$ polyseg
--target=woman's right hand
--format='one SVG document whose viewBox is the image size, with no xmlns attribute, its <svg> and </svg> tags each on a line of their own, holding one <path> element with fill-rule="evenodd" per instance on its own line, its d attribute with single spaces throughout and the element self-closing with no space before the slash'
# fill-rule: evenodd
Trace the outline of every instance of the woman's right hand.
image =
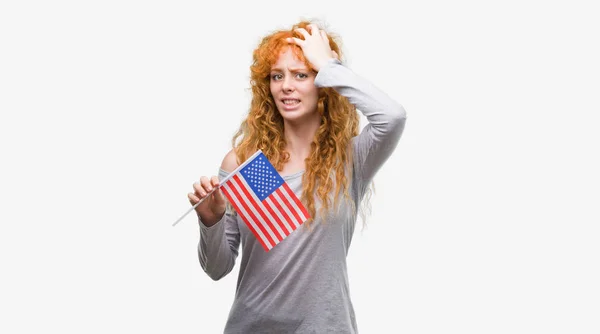
<svg viewBox="0 0 600 334">
<path fill-rule="evenodd" d="M 294 30 L 301 35 L 305 38 L 304 39 L 296 38 L 297 37 L 286 38 L 286 42 L 298 45 L 301 48 L 305 57 L 308 61 L 315 71 L 319 71 L 321 67 L 325 65 L 330 59 L 335 58 L 340 59 L 337 53 L 331 49 L 329 38 L 325 30 L 320 30 L 316 24 L 310 24 L 305 28 L 298 28 Z"/>
<path fill-rule="evenodd" d="M 220 184 L 217 176 L 213 176 L 209 179 L 207 176 L 202 176 L 199 182 L 193 183 L 194 193 L 188 193 L 188 198 L 191 204 L 194 205 L 204 198 L 210 196 L 195 208 L 196 213 L 204 225 L 211 226 L 217 223 L 222 218 L 225 213 L 226 207 L 226 200 L 223 194 L 219 188 L 217 188 Z M 213 189 L 217 189 L 212 194 L 208 195 Z"/>
</svg>

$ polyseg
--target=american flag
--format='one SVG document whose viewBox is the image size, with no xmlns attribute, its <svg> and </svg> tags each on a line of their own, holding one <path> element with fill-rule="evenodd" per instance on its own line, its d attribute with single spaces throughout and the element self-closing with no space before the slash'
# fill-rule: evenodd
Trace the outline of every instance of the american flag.
<svg viewBox="0 0 600 334">
<path fill-rule="evenodd" d="M 233 172 L 221 181 L 221 189 L 232 205 L 267 252 L 284 239 L 310 217 L 307 210 L 263 153 L 259 150 Z"/>
</svg>

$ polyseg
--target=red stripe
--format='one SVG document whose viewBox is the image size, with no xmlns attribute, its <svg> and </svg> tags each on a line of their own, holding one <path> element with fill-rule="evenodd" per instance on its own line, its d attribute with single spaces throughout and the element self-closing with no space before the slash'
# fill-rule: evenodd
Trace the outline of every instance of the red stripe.
<svg viewBox="0 0 600 334">
<path fill-rule="evenodd" d="M 279 200 L 275 198 L 273 194 L 272 193 L 269 197 L 276 207 L 278 211 L 279 212 L 283 215 L 285 219 L 291 227 L 293 231 L 294 230 L 295 230 L 297 226 L 296 225 L 286 212 L 282 207 L 279 202 Z"/>
<path fill-rule="evenodd" d="M 240 176 L 236 174 L 233 178 L 238 184 L 249 200 L 251 205 L 255 208 L 263 219 L 274 233 L 279 239 L 277 243 L 284 239 L 286 237 L 279 233 L 268 217 L 265 214 L 261 208 L 260 204 L 256 202 L 252 195 L 249 192 L 241 179 L 240 181 Z"/>
<path fill-rule="evenodd" d="M 263 203 L 265 207 L 273 217 L 276 221 L 277 223 L 285 234 L 286 236 L 289 235 L 288 229 L 285 225 L 279 218 L 279 217 L 275 212 L 275 211 L 279 212 L 280 209 L 276 210 L 273 209 L 269 203 L 264 199 Z M 273 203 L 278 204 L 276 203 L 271 200 Z M 270 196 L 266 198 L 270 198 Z"/>
<path fill-rule="evenodd" d="M 236 211 L 242 218 L 248 227 L 255 236 L 262 246 L 268 253 L 269 249 L 262 239 L 258 233 L 251 224 L 247 223 L 248 222 L 247 218 L 242 212 L 234 201 L 231 194 L 227 191 L 226 187 L 221 188 L 224 194 L 225 194 Z"/>
<path fill-rule="evenodd" d="M 285 187 L 284 188 L 295 202 L 306 218 L 310 218 L 310 216 L 304 206 L 291 189 L 285 181 L 283 185 Z"/>
<path fill-rule="evenodd" d="M 256 223 L 263 233 L 268 240 L 270 244 L 275 245 L 277 245 L 276 244 L 268 233 L 264 228 L 260 222 L 254 215 L 253 213 L 248 206 L 245 200 L 240 195 L 236 189 L 232 185 L 231 189 L 242 204 L 242 206 L 246 209 L 247 213 L 251 216 L 252 220 Z"/>
<path fill-rule="evenodd" d="M 278 194 L 282 199 L 284 203 L 289 209 L 290 211 L 294 216 L 295 217 L 298 224 L 299 225 L 303 223 L 303 221 L 296 212 L 296 211 L 291 205 L 281 190 L 281 187 L 276 190 L 276 191 Z M 295 197 L 295 196 L 296 195 L 292 196 Z"/>
</svg>

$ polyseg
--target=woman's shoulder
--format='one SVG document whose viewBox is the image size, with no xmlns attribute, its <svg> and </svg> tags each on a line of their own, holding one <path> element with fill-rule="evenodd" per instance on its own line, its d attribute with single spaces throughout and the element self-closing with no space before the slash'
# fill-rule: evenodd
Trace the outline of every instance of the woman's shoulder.
<svg viewBox="0 0 600 334">
<path fill-rule="evenodd" d="M 233 171 L 239 166 L 237 156 L 235 149 L 231 149 L 225 156 L 223 160 L 221 165 L 221 169 L 226 172 L 229 173 Z"/>
</svg>

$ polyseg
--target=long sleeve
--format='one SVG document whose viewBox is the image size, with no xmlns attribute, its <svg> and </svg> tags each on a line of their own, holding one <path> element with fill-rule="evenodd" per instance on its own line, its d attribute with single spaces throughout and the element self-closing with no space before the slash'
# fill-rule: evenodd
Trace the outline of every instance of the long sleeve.
<svg viewBox="0 0 600 334">
<path fill-rule="evenodd" d="M 234 267 L 238 252 L 240 241 L 240 232 L 237 223 L 235 214 L 228 209 L 221 220 L 214 225 L 207 227 L 199 218 L 200 234 L 200 239 L 198 247 L 198 255 L 201 267 L 213 280 L 219 280 L 230 272 Z M 227 175 L 224 170 L 219 170 L 219 178 L 222 179 Z"/>
<path fill-rule="evenodd" d="M 402 106 L 368 81 L 362 78 L 343 65 L 338 59 L 333 59 L 320 69 L 315 80 L 315 85 L 319 87 L 331 87 L 344 96 L 367 118 L 368 123 L 353 141 L 354 155 L 354 166 L 355 178 L 361 180 L 362 185 L 367 185 L 381 167 L 390 156 L 396 147 L 402 134 L 406 120 L 406 112 Z"/>
</svg>

